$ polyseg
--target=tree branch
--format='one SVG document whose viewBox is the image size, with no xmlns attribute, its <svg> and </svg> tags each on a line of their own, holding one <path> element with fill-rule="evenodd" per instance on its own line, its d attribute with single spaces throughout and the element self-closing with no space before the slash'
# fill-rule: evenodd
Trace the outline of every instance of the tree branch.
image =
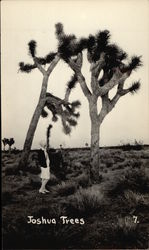
<svg viewBox="0 0 149 250">
<path fill-rule="evenodd" d="M 69 101 L 69 97 L 71 92 L 71 90 L 72 89 L 68 88 L 67 87 L 64 99 L 65 102 L 68 102 Z"/>
<path fill-rule="evenodd" d="M 115 86 L 121 84 L 123 84 L 125 80 L 129 77 L 129 73 L 128 72 L 124 73 L 120 72 L 120 71 L 117 67 L 115 71 L 115 72 L 109 82 L 107 83 L 103 86 L 98 88 L 98 95 L 101 96 L 105 95 L 106 94 Z"/>
<path fill-rule="evenodd" d="M 70 77 L 72 78 L 67 82 L 67 86 L 64 99 L 66 101 L 70 100 L 69 99 L 70 94 L 73 88 L 75 88 L 77 82 L 78 82 L 76 74 L 74 74 Z"/>
<path fill-rule="evenodd" d="M 50 64 L 47 70 L 46 70 L 42 67 L 40 63 L 38 63 L 38 59 L 35 57 L 33 57 L 33 60 L 40 72 L 44 75 L 46 75 L 47 73 L 48 77 L 53 70 L 60 59 L 59 55 L 56 55 L 55 57 Z"/>
<path fill-rule="evenodd" d="M 101 96 L 102 100 L 102 107 L 100 112 L 98 116 L 98 120 L 100 124 L 108 113 L 109 113 L 110 109 L 110 100 L 108 96 L 108 93 L 103 96 Z"/>
<path fill-rule="evenodd" d="M 105 54 L 103 51 L 100 56 L 100 59 L 98 61 L 94 62 L 91 63 L 90 70 L 92 73 L 92 75 L 98 78 L 100 71 L 103 67 L 105 63 Z"/>
<path fill-rule="evenodd" d="M 68 64 L 69 62 L 69 65 L 71 68 L 75 73 L 77 77 L 78 81 L 80 84 L 82 90 L 84 94 L 87 98 L 89 101 L 91 94 L 91 93 L 88 87 L 87 86 L 85 79 L 81 72 L 82 62 L 82 53 L 79 53 L 77 57 L 77 58 L 76 62 L 70 58 Z"/>
<path fill-rule="evenodd" d="M 75 73 L 80 73 L 81 71 L 81 70 L 83 59 L 82 53 L 79 53 L 76 60 L 74 60 L 70 58 L 69 59 L 68 64 L 69 62 L 69 65 Z"/>
<path fill-rule="evenodd" d="M 46 70 L 37 62 L 37 58 L 35 57 L 34 56 L 33 60 L 40 72 L 44 75 L 46 74 Z"/>
<path fill-rule="evenodd" d="M 91 75 L 91 86 L 93 94 L 96 94 L 94 95 L 98 96 L 98 87 L 99 89 L 98 78 L 99 74 L 104 65 L 105 61 L 104 58 L 105 54 L 106 53 L 102 52 L 99 60 L 95 62 L 92 62 L 90 67 Z"/>
<path fill-rule="evenodd" d="M 139 82 L 134 82 L 129 88 L 125 89 L 123 89 L 124 85 L 124 83 L 120 83 L 118 86 L 117 91 L 115 95 L 111 101 L 110 99 L 110 109 L 111 111 L 116 104 L 120 98 L 121 97 L 129 93 L 132 93 L 136 91 L 140 88 L 140 82 L 138 81 Z"/>
<path fill-rule="evenodd" d="M 60 60 L 60 56 L 58 55 L 55 56 L 55 57 L 48 68 L 47 71 L 48 76 L 49 76 L 59 61 Z"/>
</svg>

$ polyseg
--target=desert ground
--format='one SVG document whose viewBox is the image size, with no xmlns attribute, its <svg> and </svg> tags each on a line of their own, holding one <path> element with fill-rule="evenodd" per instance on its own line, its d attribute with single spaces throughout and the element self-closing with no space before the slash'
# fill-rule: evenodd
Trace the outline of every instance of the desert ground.
<svg viewBox="0 0 149 250">
<path fill-rule="evenodd" d="M 149 248 L 149 165 L 149 146 L 143 146 L 139 148 L 132 147 L 100 148 L 100 184 L 92 184 L 89 178 L 89 170 L 90 148 L 68 149 L 63 149 L 64 166 L 61 170 L 51 166 L 51 178 L 46 186 L 50 192 L 46 194 L 39 194 L 40 180 L 40 167 L 38 163 L 37 150 L 31 150 L 28 163 L 24 172 L 18 170 L 18 162 L 21 156 L 21 151 L 2 152 L 2 186 L 3 248 L 6 249 L 102 249 L 145 249 Z M 42 218 L 49 218 L 49 223 L 39 223 Z M 28 216 L 33 216 L 33 223 L 28 223 Z M 61 216 L 67 216 L 68 221 L 63 223 Z M 57 224 L 50 222 L 50 219 L 56 221 Z"/>
</svg>

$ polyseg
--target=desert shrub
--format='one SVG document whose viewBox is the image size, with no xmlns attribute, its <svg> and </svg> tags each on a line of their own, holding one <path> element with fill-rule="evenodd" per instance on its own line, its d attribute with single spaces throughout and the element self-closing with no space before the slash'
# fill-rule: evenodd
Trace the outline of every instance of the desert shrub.
<svg viewBox="0 0 149 250">
<path fill-rule="evenodd" d="M 8 159 L 4 160 L 4 161 L 6 165 L 13 164 L 14 164 L 14 159 Z"/>
<path fill-rule="evenodd" d="M 124 200 L 123 200 L 126 205 L 131 208 L 133 207 L 137 207 L 139 205 L 144 205 L 146 202 L 145 198 L 143 194 L 137 193 L 133 191 L 129 190 L 128 190 L 124 192 Z"/>
<path fill-rule="evenodd" d="M 35 164 L 37 163 L 33 162 L 31 163 L 27 166 L 26 171 L 32 174 L 39 174 L 41 171 L 40 167 Z"/>
<path fill-rule="evenodd" d="M 30 174 L 31 186 L 31 187 L 36 189 L 40 187 L 41 185 L 41 181 L 39 176 L 37 175 L 32 174 L 31 176 Z"/>
<path fill-rule="evenodd" d="M 109 194 L 112 195 L 116 196 L 119 194 L 123 194 L 125 190 L 131 190 L 137 192 L 143 193 L 147 193 L 149 190 L 149 175 L 148 171 L 142 168 L 138 169 L 131 169 L 126 172 L 124 172 L 116 181 L 115 179 L 115 183 L 114 187 L 112 182 L 112 186 L 110 187 L 111 184 L 109 182 L 109 188 L 108 186 L 109 192 Z"/>
<path fill-rule="evenodd" d="M 74 162 L 74 164 L 72 166 L 74 170 L 78 170 L 82 168 L 83 168 L 83 166 L 81 162 Z"/>
<path fill-rule="evenodd" d="M 63 196 L 67 196 L 73 194 L 76 190 L 77 186 L 75 182 L 70 182 L 72 181 L 64 182 L 64 181 L 60 183 L 62 184 L 59 184 L 52 188 L 53 192 L 57 195 Z"/>
<path fill-rule="evenodd" d="M 74 195 L 69 205 L 69 208 L 73 213 L 81 215 L 86 216 L 90 215 L 98 211 L 100 208 L 102 204 L 103 200 L 103 192 L 102 194 L 98 186 L 93 186 L 86 189 L 84 189 L 80 188 Z"/>
<path fill-rule="evenodd" d="M 18 165 L 16 164 L 12 164 L 10 165 L 5 167 L 5 175 L 15 175 L 19 174 L 19 172 Z"/>
<path fill-rule="evenodd" d="M 71 166 L 72 165 L 67 163 L 67 174 L 72 173 L 73 170 L 72 170 Z"/>
<path fill-rule="evenodd" d="M 59 183 L 59 181 L 57 177 L 53 174 L 51 172 L 50 177 L 50 179 L 47 184 L 47 185 L 51 185 L 49 186 L 54 185 L 55 185 Z"/>
<path fill-rule="evenodd" d="M 107 167 L 109 165 L 110 168 L 114 163 L 114 159 L 112 158 L 112 154 L 108 153 L 110 154 L 106 154 L 105 156 L 101 157 L 101 163 L 105 164 Z"/>
<path fill-rule="evenodd" d="M 133 159 L 128 159 L 122 160 L 124 161 L 116 164 L 115 165 L 115 169 L 123 169 L 130 168 L 128 169 L 133 168 L 140 168 L 142 164 L 142 162 L 137 160 L 138 159 L 134 159 L 132 158 Z"/>
<path fill-rule="evenodd" d="M 75 180 L 78 184 L 78 186 L 87 187 L 89 184 L 89 177 L 86 173 L 82 173 L 82 174 L 76 177 Z"/>
<path fill-rule="evenodd" d="M 111 171 L 115 171 L 116 170 L 115 166 L 111 168 Z"/>
<path fill-rule="evenodd" d="M 111 168 L 113 166 L 114 162 L 115 161 L 110 161 L 106 163 L 106 167 L 109 168 Z"/>
<path fill-rule="evenodd" d="M 67 179 L 71 180 L 72 179 L 77 178 L 79 174 L 82 174 L 82 170 L 80 169 L 81 170 L 74 171 L 68 174 L 67 175 Z"/>
<path fill-rule="evenodd" d="M 81 163 L 83 166 L 89 165 L 89 159 L 87 160 L 82 160 Z"/>
<path fill-rule="evenodd" d="M 126 151 L 135 150 L 140 150 L 144 149 L 144 147 L 143 142 L 135 140 L 134 143 L 135 144 L 125 143 L 127 144 L 122 144 L 121 146 L 122 150 Z"/>
<path fill-rule="evenodd" d="M 55 203 L 51 204 L 50 213 L 50 217 L 56 218 L 59 219 L 60 217 L 61 216 L 66 214 L 66 209 L 63 204 L 66 202 L 64 201 L 59 201 L 59 204 Z"/>
<path fill-rule="evenodd" d="M 149 159 L 149 150 L 144 151 L 146 150 L 144 150 L 142 153 L 142 155 L 140 157 L 143 159 Z"/>
<path fill-rule="evenodd" d="M 125 160 L 125 156 L 121 153 L 123 152 L 121 150 L 117 155 L 116 153 L 113 155 L 112 156 L 114 160 L 114 163 L 117 162 L 115 163 L 119 162 L 123 162 Z"/>
<path fill-rule="evenodd" d="M 115 165 L 115 169 L 124 169 L 128 166 L 123 163 L 118 163 L 120 164 Z"/>
</svg>

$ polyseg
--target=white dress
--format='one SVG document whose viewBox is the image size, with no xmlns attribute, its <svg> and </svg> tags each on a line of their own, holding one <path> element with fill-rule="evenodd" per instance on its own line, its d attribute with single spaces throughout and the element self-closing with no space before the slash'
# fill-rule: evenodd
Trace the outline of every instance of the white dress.
<svg viewBox="0 0 149 250">
<path fill-rule="evenodd" d="M 50 168 L 49 167 L 45 168 L 41 167 L 41 178 L 44 179 L 50 179 Z"/>
<path fill-rule="evenodd" d="M 50 179 L 50 161 L 48 155 L 46 151 L 44 151 L 46 160 L 47 167 L 45 168 L 41 167 L 41 176 L 39 176 L 43 179 Z"/>
</svg>

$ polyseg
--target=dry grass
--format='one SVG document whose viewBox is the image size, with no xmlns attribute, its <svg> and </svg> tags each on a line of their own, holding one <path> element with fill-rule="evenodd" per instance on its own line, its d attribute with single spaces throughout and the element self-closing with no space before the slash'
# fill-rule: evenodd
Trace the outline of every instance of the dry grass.
<svg viewBox="0 0 149 250">
<path fill-rule="evenodd" d="M 93 186 L 86 189 L 80 188 L 71 198 L 71 203 L 69 204 L 69 208 L 76 214 L 86 216 L 90 215 L 98 211 L 103 203 L 104 194 L 101 192 L 99 186 Z"/>
<path fill-rule="evenodd" d="M 57 195 L 63 196 L 67 196 L 72 194 L 76 191 L 77 187 L 75 182 L 69 182 L 71 181 L 65 182 L 64 181 L 62 182 L 54 187 L 53 186 L 52 191 Z"/>
</svg>

